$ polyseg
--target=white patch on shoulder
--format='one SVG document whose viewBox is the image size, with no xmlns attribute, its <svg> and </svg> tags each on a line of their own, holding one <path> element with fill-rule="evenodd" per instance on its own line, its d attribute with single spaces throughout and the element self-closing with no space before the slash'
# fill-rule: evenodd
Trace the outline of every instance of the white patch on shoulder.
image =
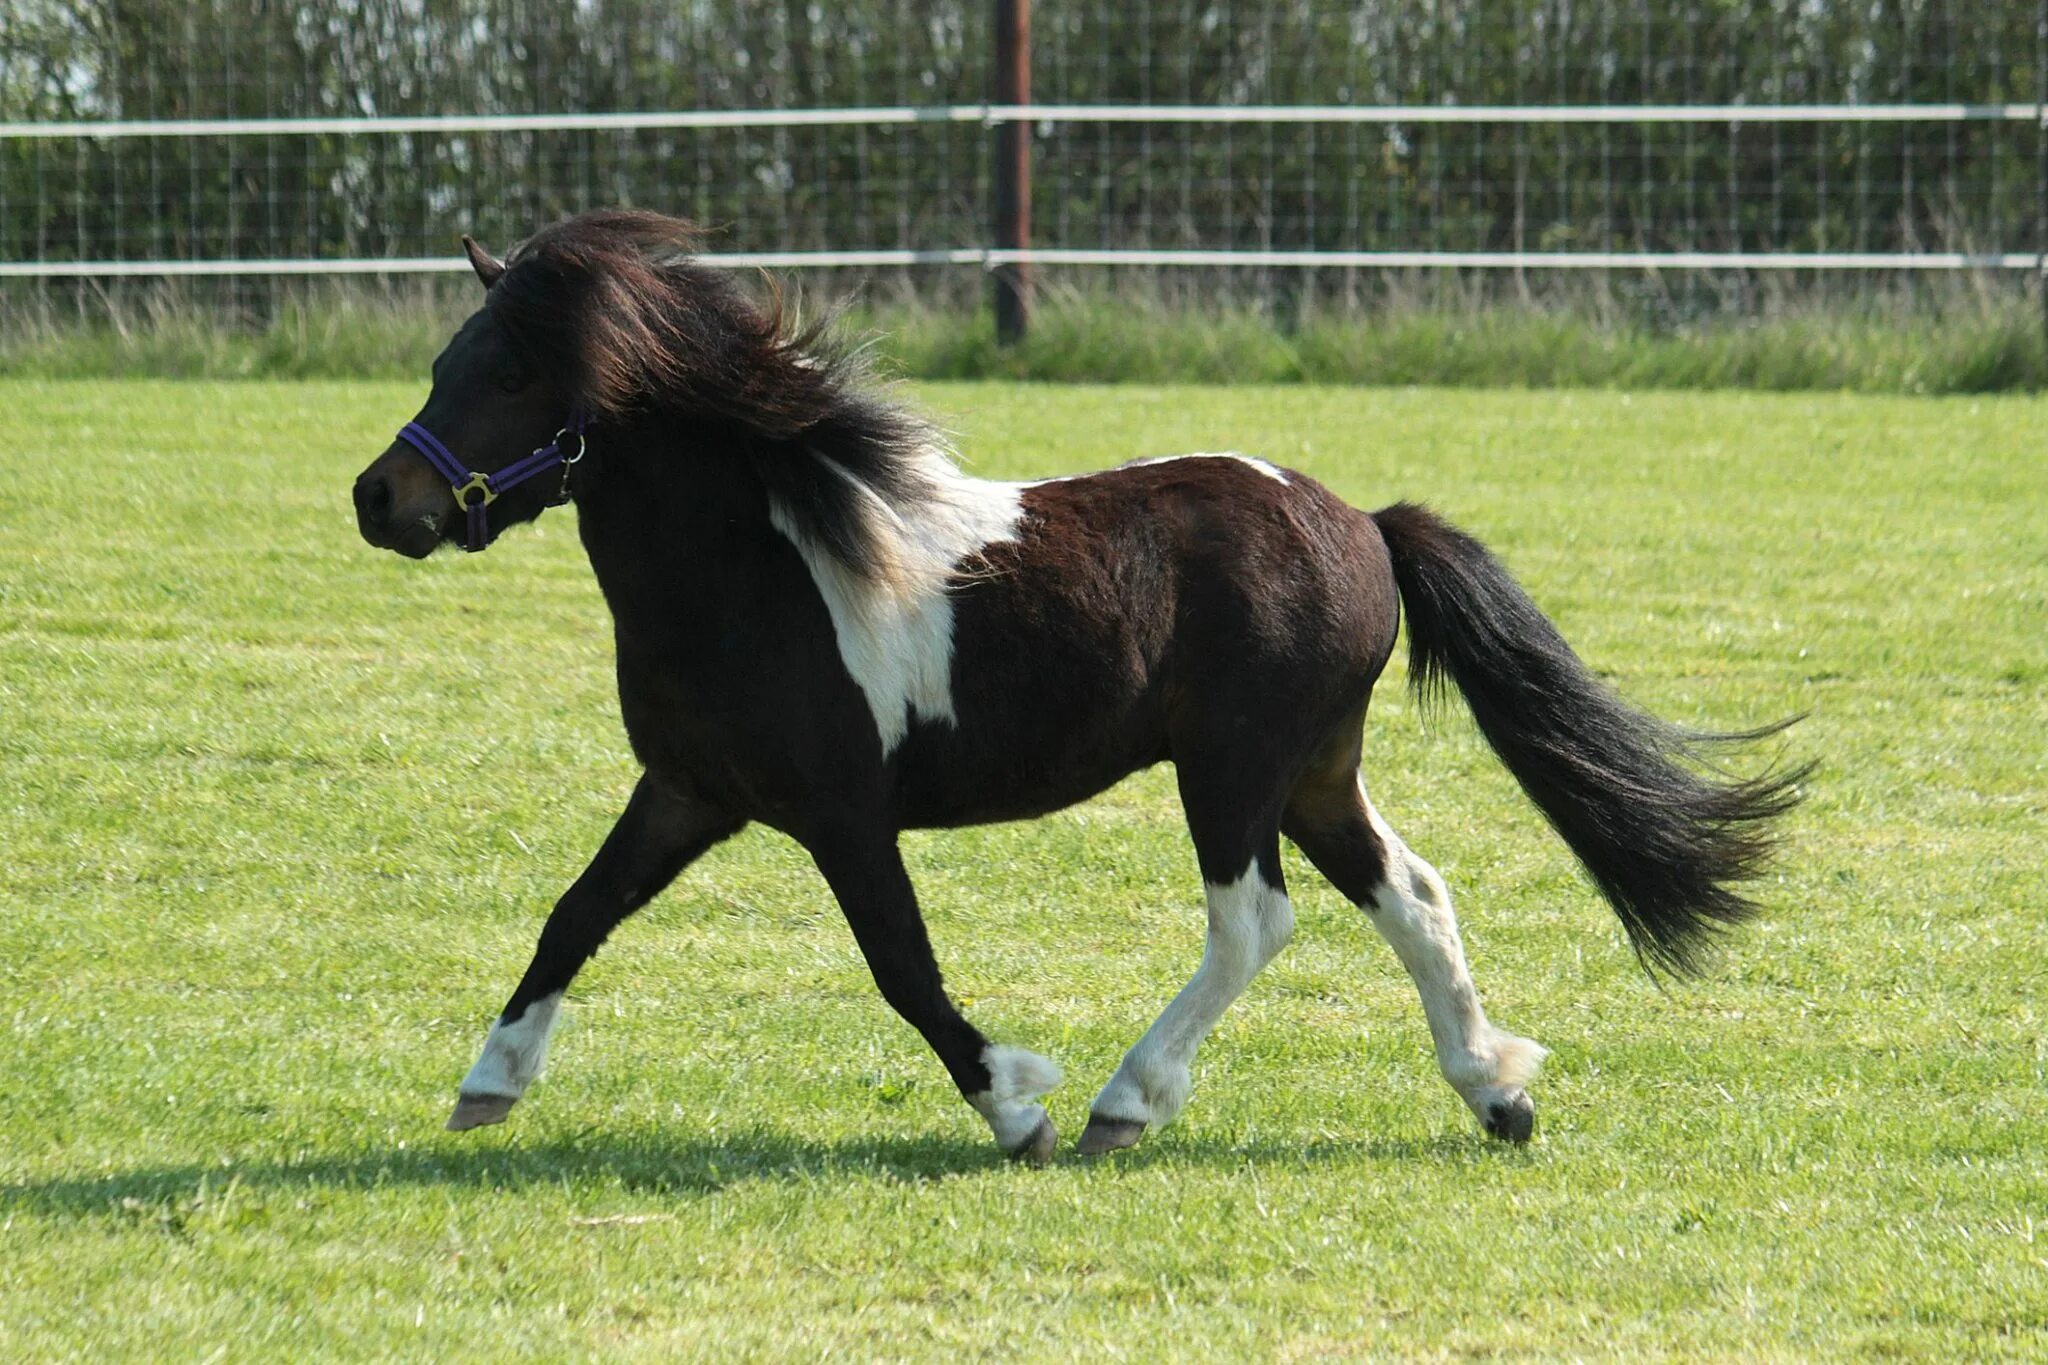
<svg viewBox="0 0 2048 1365">
<path fill-rule="evenodd" d="M 461 1094 L 497 1096 L 518 1099 L 542 1069 L 563 996 L 559 991 L 531 1003 L 520 1019 L 512 1023 L 494 1022 L 481 1055 L 460 1086 Z"/>
<path fill-rule="evenodd" d="M 1062 1082 L 1062 1070 L 1049 1059 L 1017 1046 L 988 1044 L 981 1059 L 990 1074 L 990 1089 L 967 1097 L 969 1102 L 988 1122 L 1000 1148 L 1012 1152 L 1028 1141 L 1047 1113 L 1035 1100 Z"/>
<path fill-rule="evenodd" d="M 960 472 L 941 450 L 927 446 L 918 459 L 919 469 L 934 492 L 916 506 L 898 509 L 835 465 L 827 465 L 855 486 L 887 561 L 884 582 L 863 577 L 801 532 L 782 504 L 770 499 L 770 520 L 801 555 L 828 609 L 842 661 L 870 705 L 886 759 L 905 738 L 912 718 L 955 724 L 951 685 L 954 609 L 950 594 L 950 578 L 964 560 L 987 545 L 1015 538 L 1021 514 L 1021 485 L 974 479 Z"/>
<path fill-rule="evenodd" d="M 1188 454 L 1146 458 L 1127 462 L 1118 468 L 1133 468 L 1194 459 L 1225 459 L 1238 461 L 1259 473 L 1283 485 L 1292 485 L 1288 472 L 1265 460 L 1233 452 L 1198 452 Z"/>
</svg>

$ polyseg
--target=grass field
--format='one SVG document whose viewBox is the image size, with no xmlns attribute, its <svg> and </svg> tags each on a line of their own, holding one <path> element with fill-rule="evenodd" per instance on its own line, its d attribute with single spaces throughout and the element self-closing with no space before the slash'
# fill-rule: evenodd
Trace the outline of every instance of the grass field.
<svg viewBox="0 0 2048 1365">
<path fill-rule="evenodd" d="M 1358 914 L 1289 854 L 1300 933 L 1206 1046 L 1186 1117 L 1119 1160 L 1013 1169 L 873 987 L 820 880 L 791 843 L 755 830 L 709 856 L 621 933 L 581 979 L 547 1075 L 505 1127 L 452 1137 L 439 1124 L 548 907 L 607 829 L 634 777 L 611 694 L 608 622 L 563 512 L 478 557 L 407 563 L 357 541 L 347 484 L 419 401 L 419 384 L 226 384 L 0 382 L 0 989 L 0 1356 L 195 1359 L 566 1357 L 1126 1358 L 2039 1356 L 2048 1351 L 2048 470 L 2045 401 L 1383 390 L 924 387 L 982 474 L 1045 474 L 1171 450 L 1241 448 L 1308 470 L 1365 506 L 1420 495 L 1497 547 L 1588 659 L 1630 695 L 1673 719 L 1729 725 L 1809 711 L 1784 750 L 1822 760 L 1757 923 L 1703 980 L 1660 992 L 1637 972 L 1616 923 L 1460 717 L 1426 726 L 1390 677 L 1375 712 L 1366 771 L 1389 818 L 1450 880 L 1490 1012 L 1553 1049 L 1530 1148 L 1490 1145 L 1434 1070 L 1412 988 Z M 1163 770 L 1044 822 L 906 839 L 942 963 L 981 1026 L 1066 1065 L 1052 1111 L 1071 1141 L 1091 1095 L 1200 956 L 1200 886 Z"/>
</svg>

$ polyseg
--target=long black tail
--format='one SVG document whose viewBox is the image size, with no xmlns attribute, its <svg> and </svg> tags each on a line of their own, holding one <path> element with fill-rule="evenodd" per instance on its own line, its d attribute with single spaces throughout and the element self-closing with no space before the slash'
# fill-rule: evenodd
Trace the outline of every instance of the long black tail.
<svg viewBox="0 0 2048 1365">
<path fill-rule="evenodd" d="M 1463 694 L 1482 734 L 1613 904 L 1646 968 L 1689 972 L 1716 931 L 1751 916 L 1756 907 L 1731 886 L 1759 874 L 1773 847 L 1765 822 L 1793 807 L 1810 765 L 1745 781 L 1714 778 L 1687 766 L 1714 746 L 1776 734 L 1792 721 L 1732 735 L 1685 731 L 1632 708 L 1598 681 L 1503 566 L 1484 546 L 1419 505 L 1401 502 L 1372 515 L 1388 547 L 1408 623 L 1411 683 L 1425 701 L 1442 698 L 1448 680 Z"/>
</svg>

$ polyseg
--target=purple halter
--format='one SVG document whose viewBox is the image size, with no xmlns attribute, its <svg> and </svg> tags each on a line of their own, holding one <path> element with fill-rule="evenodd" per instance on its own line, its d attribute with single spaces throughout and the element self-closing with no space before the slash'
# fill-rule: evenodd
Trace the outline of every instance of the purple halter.
<svg viewBox="0 0 2048 1365">
<path fill-rule="evenodd" d="M 558 506 L 569 500 L 569 469 L 583 457 L 586 448 L 584 415 L 578 411 L 547 445 L 490 474 L 469 470 L 431 432 L 416 422 L 408 423 L 397 436 L 418 451 L 447 479 L 458 504 L 465 509 L 467 522 L 464 549 L 472 553 L 484 549 L 490 541 L 486 508 L 506 491 L 557 465 L 563 468 L 561 490 L 548 506 Z M 573 439 L 573 454 L 566 448 Z"/>
</svg>

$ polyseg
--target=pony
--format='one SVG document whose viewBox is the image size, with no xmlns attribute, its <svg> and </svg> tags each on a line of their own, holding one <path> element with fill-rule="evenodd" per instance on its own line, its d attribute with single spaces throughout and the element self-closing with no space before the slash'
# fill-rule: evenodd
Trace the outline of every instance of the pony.
<svg viewBox="0 0 2048 1365">
<path fill-rule="evenodd" d="M 1418 989 L 1442 1075 L 1491 1136 L 1525 1143 L 1536 1121 L 1528 1090 L 1546 1050 L 1489 1022 L 1469 973 L 1446 883 L 1375 808 L 1359 771 L 1365 716 L 1406 608 L 1412 683 L 1428 697 L 1461 692 L 1485 738 L 1610 902 L 1647 969 L 1688 972 L 1717 933 L 1754 913 L 1740 883 L 1759 874 L 1805 769 L 1739 780 L 1698 762 L 1714 746 L 1776 733 L 1696 734 L 1643 714 L 1598 682 L 1500 562 L 1476 540 L 1411 501 L 1362 513 L 1304 474 L 1234 453 L 1145 459 L 1100 472 L 1009 484 L 968 477 L 930 424 L 879 387 L 825 324 L 800 329 L 725 272 L 693 258 L 694 229 L 652 213 L 600 210 L 549 226 L 501 259 L 462 239 L 485 297 L 435 361 L 425 406 L 353 485 L 358 528 L 368 544 L 419 559 L 450 543 L 481 551 L 509 527 L 573 500 L 581 540 L 614 621 L 620 714 L 642 774 L 615 827 L 545 921 L 534 954 L 458 1091 L 451 1131 L 501 1122 L 539 1074 L 567 987 L 612 931 L 709 848 L 757 821 L 805 847 L 839 903 L 883 997 L 924 1039 L 1005 1154 L 1039 1164 L 1058 1140 L 1041 1099 L 1062 1077 L 1046 1056 L 983 1036 L 948 996 L 897 846 L 900 831 L 1036 817 L 1090 797 L 1140 768 L 1171 761 L 1207 900 L 1207 941 L 1199 967 L 1096 1094 L 1077 1150 L 1090 1156 L 1129 1147 L 1184 1108 L 1197 1047 L 1294 930 L 1279 846 L 1283 835 L 1383 934 Z"/>
</svg>

